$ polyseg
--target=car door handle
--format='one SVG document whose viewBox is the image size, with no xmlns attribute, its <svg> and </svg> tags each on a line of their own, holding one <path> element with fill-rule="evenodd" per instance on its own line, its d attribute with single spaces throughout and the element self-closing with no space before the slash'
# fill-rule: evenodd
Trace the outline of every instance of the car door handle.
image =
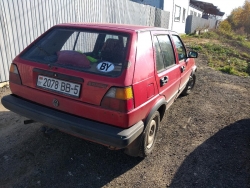
<svg viewBox="0 0 250 188">
<path fill-rule="evenodd" d="M 160 86 L 162 86 L 166 84 L 168 82 L 169 78 L 168 76 L 164 76 L 164 77 L 160 79 Z"/>
<path fill-rule="evenodd" d="M 185 70 L 185 66 L 181 66 L 181 72 L 182 74 Z"/>
</svg>

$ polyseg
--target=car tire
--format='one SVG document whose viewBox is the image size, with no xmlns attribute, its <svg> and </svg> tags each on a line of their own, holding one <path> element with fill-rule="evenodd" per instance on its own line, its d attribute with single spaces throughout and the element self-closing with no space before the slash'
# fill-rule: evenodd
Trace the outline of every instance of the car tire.
<svg viewBox="0 0 250 188">
<path fill-rule="evenodd" d="M 143 158 L 149 155 L 152 151 L 155 145 L 158 129 L 160 122 L 160 115 L 158 111 L 156 111 L 151 117 L 148 122 L 146 127 L 143 132 L 141 140 L 139 156 L 143 157 Z"/>
<path fill-rule="evenodd" d="M 190 74 L 189 80 L 185 88 L 182 93 L 182 95 L 189 95 L 192 91 L 192 90 L 194 87 L 196 80 L 196 76 L 197 75 L 193 74 L 191 76 Z"/>
</svg>

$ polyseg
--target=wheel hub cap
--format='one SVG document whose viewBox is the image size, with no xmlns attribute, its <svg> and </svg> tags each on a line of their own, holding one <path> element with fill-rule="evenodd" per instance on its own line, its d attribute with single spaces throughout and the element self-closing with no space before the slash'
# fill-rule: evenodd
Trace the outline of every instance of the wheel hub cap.
<svg viewBox="0 0 250 188">
<path fill-rule="evenodd" d="M 155 120 L 152 120 L 150 124 L 150 125 L 147 137 L 147 147 L 148 149 L 151 148 L 152 144 L 153 145 L 155 137 L 156 128 L 156 124 Z"/>
</svg>

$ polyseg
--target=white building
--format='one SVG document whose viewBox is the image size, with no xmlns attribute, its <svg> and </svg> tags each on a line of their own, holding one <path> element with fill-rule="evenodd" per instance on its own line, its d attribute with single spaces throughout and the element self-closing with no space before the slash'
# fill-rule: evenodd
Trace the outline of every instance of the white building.
<svg viewBox="0 0 250 188">
<path fill-rule="evenodd" d="M 189 0 L 175 0 L 169 1 L 165 0 L 164 3 L 164 9 L 162 10 L 169 11 L 170 13 L 170 22 L 169 29 L 173 30 L 179 33 L 185 33 L 186 18 L 188 14 L 189 8 Z"/>
<path fill-rule="evenodd" d="M 191 4 L 190 3 L 188 15 L 193 15 L 198 17 L 202 17 L 203 11 L 203 10 Z"/>
</svg>

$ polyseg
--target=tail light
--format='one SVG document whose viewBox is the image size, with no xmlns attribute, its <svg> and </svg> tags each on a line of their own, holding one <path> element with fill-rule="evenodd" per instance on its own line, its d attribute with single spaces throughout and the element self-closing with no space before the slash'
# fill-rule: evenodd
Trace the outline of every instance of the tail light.
<svg viewBox="0 0 250 188">
<path fill-rule="evenodd" d="M 10 69 L 9 81 L 13 83 L 21 85 L 22 84 L 18 69 L 16 64 L 12 63 Z"/>
<path fill-rule="evenodd" d="M 121 88 L 115 87 L 111 87 L 106 94 L 102 100 L 101 105 L 101 106 L 105 108 L 122 112 L 127 112 L 132 110 L 133 108 L 134 110 L 134 103 L 132 87 L 130 85 L 129 87 Z"/>
</svg>

